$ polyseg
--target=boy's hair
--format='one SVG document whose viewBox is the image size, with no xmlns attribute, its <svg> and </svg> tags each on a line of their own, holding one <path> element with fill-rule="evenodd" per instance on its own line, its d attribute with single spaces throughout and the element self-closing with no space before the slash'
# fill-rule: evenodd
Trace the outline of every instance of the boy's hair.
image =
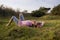
<svg viewBox="0 0 60 40">
<path fill-rule="evenodd" d="M 42 27 L 44 24 L 44 22 L 38 22 L 37 25 L 37 27 Z"/>
</svg>

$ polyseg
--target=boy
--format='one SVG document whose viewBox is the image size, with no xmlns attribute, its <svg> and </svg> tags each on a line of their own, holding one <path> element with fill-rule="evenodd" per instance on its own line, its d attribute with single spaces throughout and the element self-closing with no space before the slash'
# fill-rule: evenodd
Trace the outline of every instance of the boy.
<svg viewBox="0 0 60 40">
<path fill-rule="evenodd" d="M 9 22 L 6 26 L 9 26 L 13 20 L 16 24 L 16 25 L 21 26 L 26 26 L 33 27 L 33 26 L 37 27 L 38 26 L 39 27 L 43 24 L 41 22 L 37 22 L 33 20 L 24 20 L 24 17 L 22 13 L 20 13 L 19 16 L 19 20 L 14 16 L 12 16 Z"/>
</svg>

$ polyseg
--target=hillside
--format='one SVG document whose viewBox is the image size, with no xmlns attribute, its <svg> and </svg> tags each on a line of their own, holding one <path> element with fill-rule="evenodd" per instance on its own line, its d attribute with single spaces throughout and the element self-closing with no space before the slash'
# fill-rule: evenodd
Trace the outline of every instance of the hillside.
<svg viewBox="0 0 60 40">
<path fill-rule="evenodd" d="M 9 19 L 7 19 L 5 18 L 4 20 L 3 18 L 0 18 L 1 21 L 0 21 L 0 40 L 60 40 L 60 20 L 58 19 L 58 20 L 54 19 L 54 20 L 50 19 L 48 20 L 48 18 L 45 19 L 45 20 L 43 20 L 44 19 L 44 17 L 40 18 L 38 20 L 44 21 L 45 23 L 44 26 L 40 28 L 34 28 L 34 27 L 19 27 L 15 25 L 15 23 L 12 23 L 10 26 L 6 27 L 5 25 L 6 25 Z M 32 20 L 33 18 L 31 18 Z M 47 16 L 46 16 L 47 17 Z M 54 17 L 55 18 L 55 17 Z M 36 20 L 36 19 L 35 20 Z"/>
</svg>

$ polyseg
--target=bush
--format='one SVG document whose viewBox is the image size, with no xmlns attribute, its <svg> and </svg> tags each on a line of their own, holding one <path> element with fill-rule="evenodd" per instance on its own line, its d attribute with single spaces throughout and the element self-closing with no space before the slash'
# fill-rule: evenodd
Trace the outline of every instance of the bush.
<svg viewBox="0 0 60 40">
<path fill-rule="evenodd" d="M 56 40 L 60 40 L 60 30 L 56 30 L 58 31 L 55 31 L 55 35 L 54 39 Z"/>
<path fill-rule="evenodd" d="M 51 12 L 54 16 L 55 15 L 60 15 L 60 4 L 56 6 L 51 10 Z"/>
<path fill-rule="evenodd" d="M 31 15 L 34 17 L 40 17 L 46 14 L 43 12 L 41 12 L 37 10 L 35 11 L 33 11 Z"/>
</svg>

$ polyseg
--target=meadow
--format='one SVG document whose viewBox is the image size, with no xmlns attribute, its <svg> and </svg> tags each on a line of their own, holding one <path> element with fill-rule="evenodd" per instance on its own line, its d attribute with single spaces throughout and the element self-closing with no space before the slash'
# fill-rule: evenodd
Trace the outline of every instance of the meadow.
<svg viewBox="0 0 60 40">
<path fill-rule="evenodd" d="M 32 18 L 34 17 L 27 18 L 25 19 L 29 19 L 33 20 L 31 19 L 39 21 L 44 21 L 45 22 L 44 26 L 40 28 L 28 27 L 20 27 L 16 26 L 14 22 L 13 21 L 11 25 L 7 27 L 5 26 L 8 22 L 9 18 L 8 19 L 6 18 L 0 18 L 0 40 L 60 40 L 60 18 L 59 20 L 60 17 L 50 16 L 43 16 L 45 17 L 37 18 Z"/>
</svg>

